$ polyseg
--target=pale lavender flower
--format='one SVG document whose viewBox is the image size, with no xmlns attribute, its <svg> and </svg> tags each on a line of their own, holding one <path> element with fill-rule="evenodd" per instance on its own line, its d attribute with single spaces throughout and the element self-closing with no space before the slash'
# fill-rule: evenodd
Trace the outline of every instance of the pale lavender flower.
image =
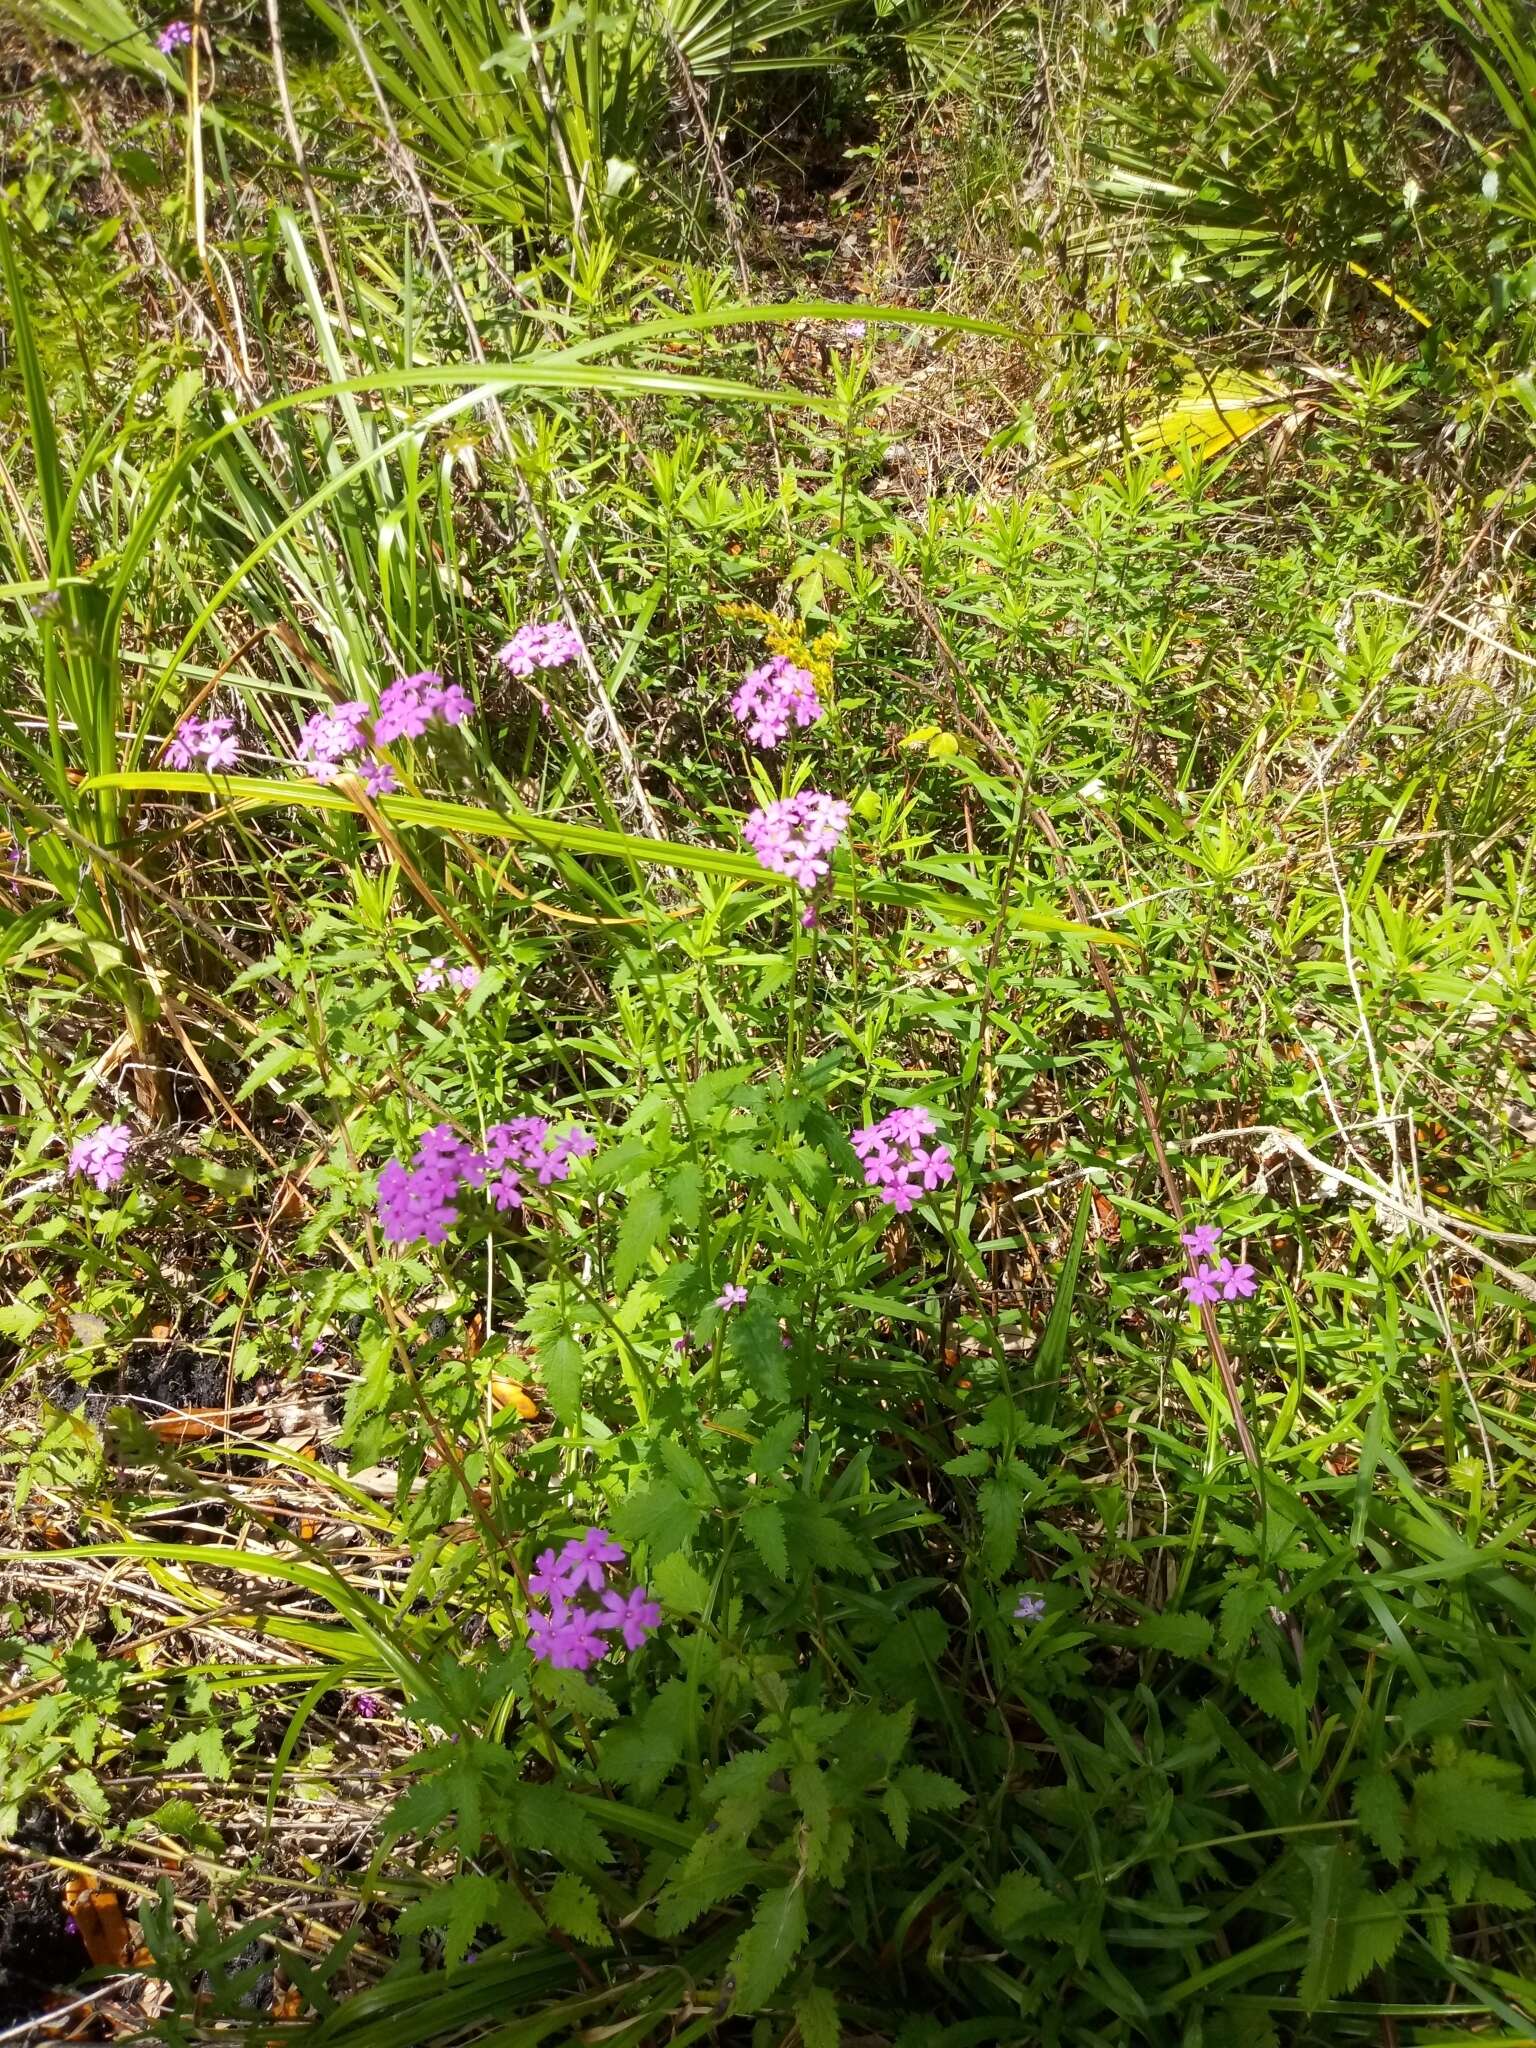
<svg viewBox="0 0 1536 2048">
<path fill-rule="evenodd" d="M 448 982 L 463 993 L 469 993 L 477 986 L 481 977 L 479 968 L 472 962 L 468 962 L 448 969 Z"/>
<path fill-rule="evenodd" d="M 394 764 L 385 756 L 372 754 L 363 763 L 363 779 L 368 795 L 376 797 L 397 793 L 401 786 Z"/>
<path fill-rule="evenodd" d="M 443 691 L 442 677 L 435 672 L 420 672 L 395 679 L 381 694 L 378 710 L 373 719 L 373 744 L 381 746 L 401 738 L 419 738 L 436 715 Z"/>
<path fill-rule="evenodd" d="M 341 703 L 311 716 L 302 728 L 297 749 L 298 758 L 312 762 L 314 779 L 325 784 L 334 780 L 343 761 L 364 750 L 369 708 L 365 701 L 358 699 Z"/>
<path fill-rule="evenodd" d="M 745 1304 L 749 1297 L 749 1291 L 746 1286 L 736 1283 L 727 1283 L 722 1292 L 716 1299 L 714 1305 L 723 1311 L 729 1312 Z"/>
<path fill-rule="evenodd" d="M 162 55 L 169 57 L 179 48 L 189 45 L 193 39 L 193 29 L 187 21 L 173 20 L 162 29 L 156 39 L 156 46 Z"/>
<path fill-rule="evenodd" d="M 125 1173 L 133 1140 L 132 1130 L 127 1124 L 107 1124 L 76 1140 L 70 1153 L 69 1172 L 85 1175 L 102 1192 L 121 1181 Z"/>
<path fill-rule="evenodd" d="M 418 990 L 422 992 L 434 992 L 443 987 L 446 979 L 446 956 L 435 956 L 423 970 L 418 974 L 416 984 Z"/>
<path fill-rule="evenodd" d="M 1222 1233 L 1220 1228 L 1208 1223 L 1200 1223 L 1192 1231 L 1182 1234 L 1180 1242 L 1197 1260 L 1213 1256 Z"/>
<path fill-rule="evenodd" d="M 733 716 L 747 727 L 749 738 L 766 749 L 774 749 L 783 741 L 791 725 L 806 728 L 821 718 L 823 711 L 812 674 L 779 654 L 748 674 L 729 702 Z"/>
<path fill-rule="evenodd" d="M 561 620 L 545 623 L 526 623 L 498 650 L 497 659 L 514 677 L 525 679 L 537 671 L 562 667 L 579 658 L 585 651 L 581 635 Z"/>
<path fill-rule="evenodd" d="M 867 333 L 867 323 L 862 320 L 853 320 L 842 323 L 842 332 L 847 339 L 852 342 L 862 341 Z"/>
<path fill-rule="evenodd" d="M 1030 1623 L 1037 1621 L 1043 1617 L 1046 1611 L 1046 1602 L 1043 1597 L 1023 1592 L 1019 1597 L 1017 1604 L 1013 1612 L 1013 1618 L 1019 1621 Z"/>
<path fill-rule="evenodd" d="M 829 872 L 830 858 L 846 829 L 850 815 L 850 804 L 815 791 L 803 791 L 798 795 L 754 809 L 743 823 L 742 834 L 765 869 L 781 875 L 810 890 Z"/>
<path fill-rule="evenodd" d="M 232 734 L 233 721 L 225 716 L 203 720 L 190 716 L 180 721 L 165 746 L 164 759 L 175 770 L 187 771 L 202 760 L 209 772 L 224 771 L 234 767 L 238 761 L 240 749 Z"/>
<path fill-rule="evenodd" d="M 165 761 L 172 769 L 183 772 L 191 769 L 202 752 L 202 726 L 196 718 L 190 716 L 179 722 L 166 744 L 164 752 Z"/>
</svg>

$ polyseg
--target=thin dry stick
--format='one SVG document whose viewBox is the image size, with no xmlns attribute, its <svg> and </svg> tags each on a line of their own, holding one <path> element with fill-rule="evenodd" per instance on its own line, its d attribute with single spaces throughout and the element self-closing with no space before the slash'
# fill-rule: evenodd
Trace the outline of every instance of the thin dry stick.
<svg viewBox="0 0 1536 2048">
<path fill-rule="evenodd" d="M 307 209 L 315 230 L 332 295 L 339 315 L 345 303 L 345 299 L 295 116 L 288 82 L 278 0 L 268 0 L 267 11 L 274 76 L 286 134 L 300 180 Z"/>
<path fill-rule="evenodd" d="M 1378 1123 L 1387 1130 L 1392 1160 L 1392 1188 L 1395 1195 L 1401 1187 L 1402 1170 L 1396 1120 L 1389 1116 L 1379 1060 L 1359 978 L 1354 954 L 1352 912 L 1334 848 L 1322 759 L 1315 757 L 1313 765 L 1322 807 L 1322 821 L 1324 844 L 1341 914 L 1341 943 L 1344 962 L 1367 1055 L 1376 1105 Z"/>
</svg>

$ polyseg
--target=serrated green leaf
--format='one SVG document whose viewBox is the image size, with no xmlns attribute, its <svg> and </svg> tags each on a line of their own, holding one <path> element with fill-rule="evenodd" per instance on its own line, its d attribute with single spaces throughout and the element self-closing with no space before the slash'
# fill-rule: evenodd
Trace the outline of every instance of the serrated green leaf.
<svg viewBox="0 0 1536 2048">
<path fill-rule="evenodd" d="M 1406 1819 L 1406 1801 L 1395 1777 L 1388 1770 L 1379 1770 L 1362 1778 L 1355 1786 L 1352 1800 L 1353 1810 L 1366 1834 L 1389 1863 L 1401 1864 L 1406 1853 L 1405 1825 Z"/>
<path fill-rule="evenodd" d="M 621 1293 L 627 1290 L 662 1234 L 667 1218 L 667 1207 L 661 1191 L 653 1187 L 644 1187 L 634 1191 L 629 1197 L 620 1226 L 611 1275 L 615 1289 Z"/>
<path fill-rule="evenodd" d="M 987 1570 L 995 1576 L 1002 1577 L 1011 1566 L 1016 1551 L 1025 1503 L 1024 1489 L 1011 1472 L 1005 1472 L 985 1481 L 978 1490 L 978 1503 L 983 1525 L 982 1557 Z"/>
<path fill-rule="evenodd" d="M 1211 1622 L 1204 1616 L 1188 1613 L 1162 1613 L 1148 1618 L 1137 1626 L 1131 1640 L 1131 1647 L 1137 1649 L 1148 1648 L 1190 1659 L 1206 1656 L 1212 1647 L 1214 1632 Z"/>
<path fill-rule="evenodd" d="M 579 1420 L 583 1379 L 584 1357 L 579 1343 L 569 1334 L 559 1334 L 537 1344 L 536 1355 L 541 1381 L 553 1413 L 562 1424 L 569 1427 Z"/>
<path fill-rule="evenodd" d="M 763 1893 L 750 1927 L 735 1946 L 731 1968 L 736 1985 L 733 2010 L 745 2015 L 762 2009 L 791 1967 L 803 1944 L 807 1929 L 804 1892 L 797 1884 Z"/>
<path fill-rule="evenodd" d="M 607 1946 L 609 1940 L 595 1896 L 583 1881 L 570 1872 L 562 1872 L 541 1901 L 547 1918 L 575 1938 L 594 1946 Z"/>
<path fill-rule="evenodd" d="M 789 1579 L 789 1562 L 783 1514 L 772 1502 L 761 1502 L 744 1509 L 741 1518 L 742 1533 L 773 1576 L 783 1582 Z"/>
<path fill-rule="evenodd" d="M 629 1496 L 612 1515 L 616 1532 L 631 1546 L 645 1542 L 654 1562 L 689 1545 L 703 1518 L 703 1509 L 688 1501 L 670 1480 L 659 1480 Z"/>
<path fill-rule="evenodd" d="M 836 2000 L 832 1991 L 824 1987 L 814 1987 L 797 1998 L 792 2009 L 801 2039 L 801 2048 L 840 2048 L 841 2032 Z"/>
</svg>

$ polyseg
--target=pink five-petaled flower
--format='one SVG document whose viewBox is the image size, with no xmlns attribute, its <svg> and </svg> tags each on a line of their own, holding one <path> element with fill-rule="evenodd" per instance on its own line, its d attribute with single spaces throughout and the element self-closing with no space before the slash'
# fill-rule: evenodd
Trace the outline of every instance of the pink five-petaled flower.
<svg viewBox="0 0 1536 2048">
<path fill-rule="evenodd" d="M 732 716 L 747 727 L 749 739 L 765 749 L 774 749 L 782 742 L 792 724 L 803 729 L 820 719 L 823 711 L 811 673 L 777 654 L 769 662 L 750 672 L 730 700 Z"/>
<path fill-rule="evenodd" d="M 1204 1265 L 1194 1275 L 1181 1275 L 1179 1284 L 1186 1292 L 1189 1305 L 1196 1307 L 1215 1302 L 1221 1297 L 1214 1270 L 1208 1265 Z"/>
<path fill-rule="evenodd" d="M 754 809 L 741 826 L 742 836 L 752 848 L 760 864 L 770 872 L 780 874 L 804 888 L 811 889 L 829 872 L 830 857 L 846 830 L 851 811 L 849 803 L 810 790 Z"/>
<path fill-rule="evenodd" d="M 559 1554 L 551 1546 L 538 1555 L 533 1573 L 529 1574 L 528 1589 L 532 1594 L 553 1599 L 562 1599 L 570 1587 L 569 1574 Z"/>
<path fill-rule="evenodd" d="M 526 679 L 536 671 L 562 667 L 579 658 L 585 651 L 581 636 L 567 623 L 555 621 L 547 623 L 528 623 L 518 629 L 498 651 L 497 659 L 515 678 Z"/>
<path fill-rule="evenodd" d="M 357 699 L 341 703 L 311 716 L 302 728 L 297 749 L 298 758 L 312 762 L 314 779 L 324 784 L 335 780 L 341 763 L 365 748 L 364 730 L 370 713 L 365 700 Z"/>
<path fill-rule="evenodd" d="M 232 733 L 233 720 L 217 717 L 203 720 L 190 716 L 180 721 L 165 746 L 164 757 L 169 766 L 180 771 L 191 770 L 201 758 L 209 772 L 226 771 L 237 764 L 240 748 Z"/>
<path fill-rule="evenodd" d="M 444 986 L 447 974 L 446 960 L 444 956 L 434 956 L 426 967 L 418 973 L 416 985 L 419 992 L 434 992 Z"/>
<path fill-rule="evenodd" d="M 102 1192 L 123 1179 L 133 1139 L 132 1129 L 126 1124 L 107 1124 L 75 1141 L 70 1154 L 69 1171 L 87 1176 Z"/>
<path fill-rule="evenodd" d="M 1042 1618 L 1046 1611 L 1046 1602 L 1043 1597 L 1023 1592 L 1019 1597 L 1017 1604 L 1013 1612 L 1013 1618 L 1023 1622 L 1033 1622 Z"/>
<path fill-rule="evenodd" d="M 1198 1260 L 1213 1256 L 1222 1233 L 1220 1228 L 1208 1223 L 1200 1223 L 1191 1231 L 1183 1234 L 1180 1240 L 1184 1247 Z"/>
<path fill-rule="evenodd" d="M 886 1117 L 851 1134 L 851 1145 L 862 1164 L 865 1184 L 879 1188 L 882 1201 L 902 1214 L 912 1209 L 923 1194 L 953 1180 L 953 1163 L 947 1145 L 926 1146 L 922 1141 L 935 1133 L 936 1125 L 930 1112 L 921 1106 L 892 1110 Z"/>
<path fill-rule="evenodd" d="M 451 985 L 465 993 L 471 992 L 478 985 L 480 978 L 480 968 L 471 962 L 448 969 L 448 980 Z"/>
<path fill-rule="evenodd" d="M 746 1286 L 736 1283 L 727 1283 L 715 1301 L 715 1306 L 727 1312 L 744 1305 L 748 1301 L 749 1292 Z"/>
<path fill-rule="evenodd" d="M 156 39 L 156 45 L 161 54 L 168 57 L 178 48 L 190 45 L 193 39 L 193 32 L 190 24 L 182 20 L 172 20 L 162 29 Z"/>
<path fill-rule="evenodd" d="M 1219 1284 L 1223 1300 L 1252 1297 L 1256 1291 L 1256 1281 L 1255 1270 L 1251 1264 L 1244 1262 L 1234 1266 L 1230 1259 L 1225 1258 L 1210 1272 L 1213 1282 Z"/>
<path fill-rule="evenodd" d="M 614 1591 L 605 1591 L 602 1597 L 602 1613 L 596 1625 L 605 1632 L 617 1631 L 628 1648 L 636 1650 L 642 1647 L 648 1633 L 659 1624 L 661 1617 L 660 1606 L 646 1594 L 644 1587 L 636 1586 L 627 1595 Z"/>
<path fill-rule="evenodd" d="M 587 1587 L 600 1593 L 607 1587 L 607 1565 L 623 1563 L 626 1554 L 623 1548 L 602 1528 L 589 1527 L 584 1537 L 568 1541 L 561 1552 L 560 1563 L 566 1574 L 568 1586 L 572 1592 Z"/>
<path fill-rule="evenodd" d="M 536 1612 L 529 1614 L 529 1643 L 532 1653 L 558 1669 L 586 1670 L 601 1660 L 607 1649 L 598 1628 L 598 1618 L 593 1611 L 556 1598 L 549 1616 Z"/>
</svg>

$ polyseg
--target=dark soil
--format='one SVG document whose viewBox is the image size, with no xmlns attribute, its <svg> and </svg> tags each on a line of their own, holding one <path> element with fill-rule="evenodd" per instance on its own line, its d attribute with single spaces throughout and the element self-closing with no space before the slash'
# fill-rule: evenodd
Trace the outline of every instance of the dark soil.
<svg viewBox="0 0 1536 2048">
<path fill-rule="evenodd" d="M 71 1932 L 62 1901 L 62 1879 L 54 1872 L 21 1878 L 12 1896 L 0 1904 L 0 2026 L 14 2026 L 43 2016 L 68 1993 L 91 1964 L 87 1949 L 78 1933 Z"/>
</svg>

